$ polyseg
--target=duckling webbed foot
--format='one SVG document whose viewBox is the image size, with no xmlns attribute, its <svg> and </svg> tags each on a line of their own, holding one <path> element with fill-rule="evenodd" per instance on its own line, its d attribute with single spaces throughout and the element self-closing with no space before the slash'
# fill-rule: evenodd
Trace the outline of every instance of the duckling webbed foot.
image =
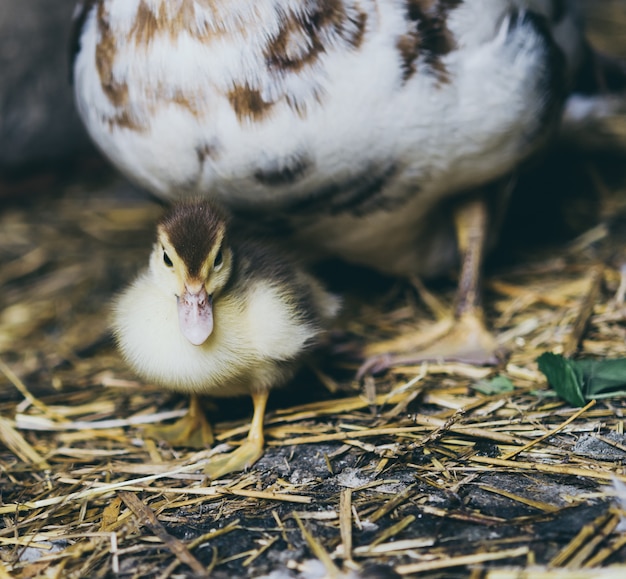
<svg viewBox="0 0 626 579">
<path fill-rule="evenodd" d="M 213 480 L 217 479 L 227 474 L 247 469 L 253 465 L 263 454 L 263 440 L 250 440 L 248 439 L 240 446 L 235 450 L 227 454 L 214 457 L 204 468 L 204 472 Z"/>
<path fill-rule="evenodd" d="M 156 440 L 163 440 L 176 447 L 187 447 L 199 449 L 210 447 L 214 441 L 212 429 L 203 412 L 198 396 L 192 395 L 190 399 L 189 411 L 181 418 L 172 424 L 156 426 L 152 425 L 145 428 L 144 431 L 145 435 Z"/>
<path fill-rule="evenodd" d="M 230 453 L 213 457 L 205 467 L 204 472 L 213 480 L 230 473 L 246 469 L 250 467 L 263 455 L 264 443 L 264 436 L 263 432 L 264 424 L 264 417 L 268 394 L 267 390 L 260 392 L 254 392 L 252 396 L 254 407 L 254 414 L 247 439 L 236 449 Z"/>
</svg>

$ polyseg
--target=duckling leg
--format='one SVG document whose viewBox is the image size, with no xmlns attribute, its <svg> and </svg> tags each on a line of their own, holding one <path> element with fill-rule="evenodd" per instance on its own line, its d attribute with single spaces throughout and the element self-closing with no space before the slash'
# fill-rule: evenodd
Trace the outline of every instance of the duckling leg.
<svg viewBox="0 0 626 579">
<path fill-rule="evenodd" d="M 213 444 L 214 440 L 211 426 L 206 419 L 198 396 L 192 393 L 189 408 L 187 414 L 172 424 L 159 426 L 149 426 L 144 429 L 145 434 L 151 438 L 159 440 L 164 440 L 168 442 L 173 446 L 182 446 L 194 448 L 207 448 Z"/>
<path fill-rule="evenodd" d="M 394 340 L 381 344 L 376 344 L 377 353 L 370 351 L 373 356 L 367 360 L 359 373 L 379 371 L 394 365 L 417 363 L 429 360 L 452 360 L 481 365 L 498 364 L 501 355 L 496 340 L 486 327 L 481 301 L 480 277 L 485 247 L 488 219 L 488 211 L 484 198 L 474 198 L 460 206 L 455 212 L 455 225 L 462 266 L 458 286 L 454 314 L 444 317 L 435 326 L 429 340 L 425 344 L 422 335 L 416 336 L 420 350 L 414 353 L 380 355 L 381 349 L 385 347 L 387 352 L 394 352 Z M 397 342 L 407 342 L 402 336 Z"/>
<path fill-rule="evenodd" d="M 205 473 L 212 479 L 216 479 L 226 474 L 248 468 L 254 464 L 263 454 L 264 440 L 264 418 L 269 392 L 265 390 L 252 393 L 254 412 L 248 436 L 241 446 L 232 452 L 212 459 L 205 468 Z"/>
</svg>

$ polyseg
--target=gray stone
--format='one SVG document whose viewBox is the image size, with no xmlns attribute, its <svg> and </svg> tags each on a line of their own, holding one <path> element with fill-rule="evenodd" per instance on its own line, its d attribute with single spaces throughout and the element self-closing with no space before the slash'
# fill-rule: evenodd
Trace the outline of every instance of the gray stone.
<svg viewBox="0 0 626 579">
<path fill-rule="evenodd" d="M 622 461 L 626 459 L 626 452 L 599 439 L 594 434 L 588 434 L 582 436 L 575 444 L 573 450 L 574 454 L 599 460 Z M 608 432 L 602 437 L 625 447 L 626 447 L 626 436 L 613 432 Z"/>
</svg>

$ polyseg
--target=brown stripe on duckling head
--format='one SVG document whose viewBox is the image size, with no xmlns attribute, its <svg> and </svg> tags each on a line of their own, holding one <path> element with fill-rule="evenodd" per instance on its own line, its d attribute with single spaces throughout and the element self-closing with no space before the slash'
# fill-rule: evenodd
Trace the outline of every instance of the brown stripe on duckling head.
<svg viewBox="0 0 626 579">
<path fill-rule="evenodd" d="M 456 42 L 447 25 L 449 12 L 463 3 L 463 0 L 405 0 L 405 11 L 407 26 L 407 32 L 399 37 L 396 43 L 396 47 L 399 53 L 404 82 L 408 81 L 417 71 L 417 60 L 421 57 L 426 65 L 440 83 L 448 82 L 448 73 L 442 58 L 456 49 Z"/>
<path fill-rule="evenodd" d="M 228 222 L 228 218 L 221 208 L 208 200 L 182 202 L 175 204 L 162 216 L 158 223 L 158 229 L 165 234 L 178 255 L 185 265 L 190 276 L 198 276 L 206 262 L 207 258 L 216 244 L 222 242 Z"/>
</svg>

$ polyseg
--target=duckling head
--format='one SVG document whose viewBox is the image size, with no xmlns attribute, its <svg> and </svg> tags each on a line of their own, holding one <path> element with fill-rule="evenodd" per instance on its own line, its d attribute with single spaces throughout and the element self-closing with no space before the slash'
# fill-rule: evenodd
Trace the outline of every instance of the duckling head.
<svg viewBox="0 0 626 579">
<path fill-rule="evenodd" d="M 163 215 L 157 226 L 157 239 L 150 260 L 150 270 L 160 287 L 177 301 L 180 332 L 193 345 L 199 346 L 207 340 L 213 331 L 214 323 L 214 301 L 224 289 L 230 277 L 232 266 L 232 253 L 226 242 L 227 218 L 216 206 L 206 200 L 176 204 Z"/>
</svg>

